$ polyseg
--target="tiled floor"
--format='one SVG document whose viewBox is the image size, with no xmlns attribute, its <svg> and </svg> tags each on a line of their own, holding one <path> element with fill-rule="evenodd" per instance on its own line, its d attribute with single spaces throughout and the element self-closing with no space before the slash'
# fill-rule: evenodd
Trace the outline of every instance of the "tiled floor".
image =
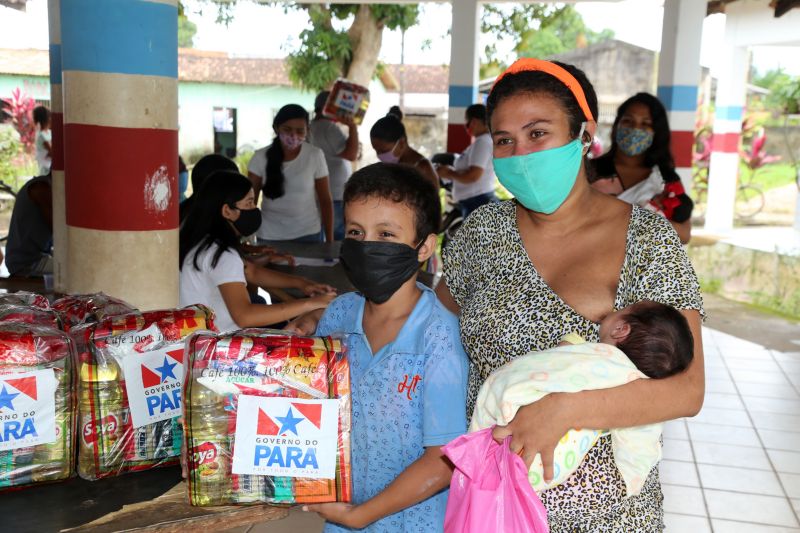
<svg viewBox="0 0 800 533">
<path fill-rule="evenodd" d="M 800 346 L 795 353 L 778 352 L 706 327 L 704 337 L 707 383 L 707 392 L 703 409 L 695 418 L 667 422 L 664 433 L 664 457 L 661 466 L 667 533 L 761 533 L 800 532 L 800 370 Z M 288 519 L 243 529 L 251 533 L 319 533 L 322 524 L 312 515 L 293 510 Z"/>
<path fill-rule="evenodd" d="M 667 422 L 664 434 L 664 459 L 661 464 L 667 531 L 681 533 L 776 532 L 800 532 L 800 378 L 800 352 L 792 353 L 778 352 L 709 328 L 704 328 L 704 342 L 706 363 L 707 391 L 703 409 L 695 418 Z"/>
</svg>

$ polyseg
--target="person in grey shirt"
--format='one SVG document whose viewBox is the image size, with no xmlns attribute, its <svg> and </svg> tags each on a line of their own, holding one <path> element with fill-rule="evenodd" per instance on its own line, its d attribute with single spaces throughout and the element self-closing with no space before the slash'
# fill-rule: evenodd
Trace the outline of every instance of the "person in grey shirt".
<svg viewBox="0 0 800 533">
<path fill-rule="evenodd" d="M 51 174 L 31 178 L 18 192 L 11 216 L 5 262 L 11 276 L 38 277 L 53 273 L 52 242 L 52 187 Z"/>
<path fill-rule="evenodd" d="M 351 118 L 342 122 L 349 128 L 346 136 L 339 124 L 323 115 L 323 109 L 329 95 L 329 91 L 321 91 L 315 99 L 315 116 L 310 125 L 310 143 L 323 150 L 328 168 L 330 185 L 334 211 L 334 240 L 342 240 L 344 236 L 343 197 L 344 186 L 352 173 L 351 162 L 356 161 L 359 149 L 359 143 L 357 127 Z"/>
</svg>

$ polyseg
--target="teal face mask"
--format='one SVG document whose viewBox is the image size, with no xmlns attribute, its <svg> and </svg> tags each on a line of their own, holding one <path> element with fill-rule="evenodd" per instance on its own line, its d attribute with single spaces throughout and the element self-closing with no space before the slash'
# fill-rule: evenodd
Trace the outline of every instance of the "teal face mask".
<svg viewBox="0 0 800 533">
<path fill-rule="evenodd" d="M 584 144 L 581 139 L 585 128 L 584 122 L 577 138 L 563 146 L 524 155 L 493 159 L 494 170 L 501 184 L 525 207 L 533 211 L 548 214 L 555 212 L 564 202 L 575 184 L 583 155 Z"/>
</svg>

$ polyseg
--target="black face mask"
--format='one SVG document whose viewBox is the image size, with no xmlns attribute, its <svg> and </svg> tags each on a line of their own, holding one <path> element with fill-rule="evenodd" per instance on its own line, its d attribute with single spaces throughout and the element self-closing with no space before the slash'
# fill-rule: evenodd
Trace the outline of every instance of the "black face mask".
<svg viewBox="0 0 800 533">
<path fill-rule="evenodd" d="M 262 222 L 261 211 L 257 208 L 243 210 L 239 208 L 240 215 L 238 219 L 231 222 L 241 236 L 245 237 L 256 233 L 260 227 Z"/>
<path fill-rule="evenodd" d="M 346 274 L 353 285 L 369 300 L 378 304 L 386 302 L 400 287 L 404 283 L 412 277 L 419 269 L 418 250 L 405 244 L 375 241 L 361 241 L 347 238 L 342 243 L 340 253 L 340 259 Z"/>
</svg>

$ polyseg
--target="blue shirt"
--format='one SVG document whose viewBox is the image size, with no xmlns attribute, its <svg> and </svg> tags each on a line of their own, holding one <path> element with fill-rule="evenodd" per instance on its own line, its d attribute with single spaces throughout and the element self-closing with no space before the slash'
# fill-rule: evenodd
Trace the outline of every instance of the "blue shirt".
<svg viewBox="0 0 800 533">
<path fill-rule="evenodd" d="M 374 355 L 363 330 L 364 297 L 356 293 L 345 294 L 333 301 L 325 312 L 317 328 L 317 335 L 348 335 L 352 396 L 352 440 L 353 504 L 362 503 L 378 494 L 424 453 L 424 447 L 443 445 L 466 432 L 466 396 L 468 361 L 460 341 L 458 319 L 441 304 L 432 290 L 419 284 L 422 295 L 395 339 Z M 444 490 L 413 506 L 382 519 L 359 531 L 374 533 L 433 533 L 442 532 L 448 491 Z M 332 523 L 326 523 L 325 533 L 355 531 Z"/>
</svg>

